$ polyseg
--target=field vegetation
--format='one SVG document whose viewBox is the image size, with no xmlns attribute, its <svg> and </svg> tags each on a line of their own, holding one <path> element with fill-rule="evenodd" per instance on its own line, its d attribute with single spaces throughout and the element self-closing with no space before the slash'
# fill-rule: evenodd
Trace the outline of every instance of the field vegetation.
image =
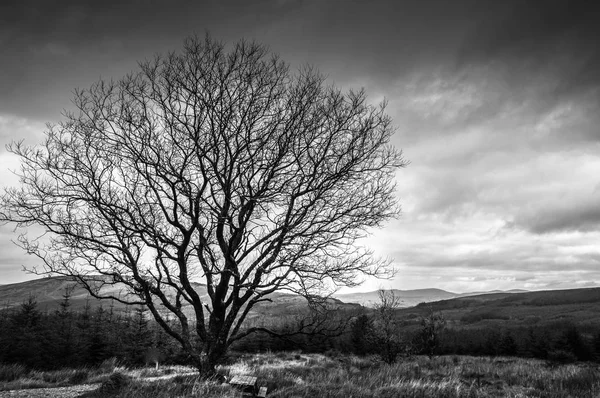
<svg viewBox="0 0 600 398">
<path fill-rule="evenodd" d="M 160 368 L 130 368 L 116 365 L 111 360 L 99 367 L 74 370 L 65 369 L 58 371 L 29 371 L 22 366 L 6 365 L 0 366 L 0 389 L 5 390 L 98 383 L 98 388 L 81 395 L 88 398 L 111 397 L 148 397 L 152 398 L 181 397 L 239 397 L 239 392 L 223 381 L 235 375 L 257 375 L 259 385 L 268 387 L 268 398 L 297 397 L 526 397 L 579 398 L 600 396 L 600 372 L 597 365 L 580 363 L 560 365 L 543 360 L 501 357 L 440 356 L 431 359 L 425 356 L 409 356 L 391 365 L 374 356 L 360 356 L 331 353 L 327 355 L 296 352 L 281 353 L 239 354 L 231 356 L 226 363 L 218 367 L 218 373 L 225 378 L 207 380 L 199 376 L 192 367 L 164 366 Z"/>
</svg>

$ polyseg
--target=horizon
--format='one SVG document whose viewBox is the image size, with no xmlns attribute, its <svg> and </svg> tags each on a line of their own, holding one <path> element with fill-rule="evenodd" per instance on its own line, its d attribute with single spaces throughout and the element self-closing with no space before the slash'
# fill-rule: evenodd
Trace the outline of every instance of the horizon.
<svg viewBox="0 0 600 398">
<path fill-rule="evenodd" d="M 327 82 L 345 90 L 364 88 L 370 103 L 385 101 L 396 130 L 392 140 L 411 163 L 397 173 L 397 196 L 402 207 L 401 218 L 388 222 L 364 241 L 377 257 L 389 258 L 398 275 L 393 280 L 369 280 L 351 291 L 374 291 L 380 287 L 407 290 L 435 288 L 451 292 L 464 292 L 521 289 L 531 291 L 600 287 L 600 103 L 600 50 L 594 41 L 600 34 L 600 6 L 586 2 L 551 1 L 543 3 L 513 0 L 505 2 L 464 0 L 449 3 L 442 0 L 351 2 L 303 0 L 264 0 L 251 5 L 239 0 L 169 3 L 140 8 L 131 1 L 109 7 L 90 1 L 53 4 L 16 3 L 0 6 L 0 49 L 3 59 L 0 87 L 0 188 L 18 185 L 11 171 L 19 168 L 19 162 L 4 146 L 17 139 L 32 145 L 41 143 L 46 123 L 60 122 L 63 109 L 70 110 L 73 89 L 89 87 L 100 78 L 117 80 L 137 68 L 137 62 L 161 53 L 181 50 L 184 37 L 210 31 L 212 36 L 229 44 L 243 38 L 264 44 L 294 68 L 308 63 L 327 76 Z M 0 226 L 0 284 L 12 284 L 33 279 L 20 269 L 37 265 L 35 260 L 10 242 L 18 237 L 11 226 Z"/>
<path fill-rule="evenodd" d="M 436 290 L 457 295 L 483 294 L 504 293 L 526 293 L 533 292 L 556 291 L 568 290 L 589 289 L 598 289 L 600 286 L 587 286 L 585 287 L 563 288 L 533 289 L 531 290 L 523 289 L 505 289 L 507 290 L 494 289 L 483 291 L 461 291 L 463 292 L 445 290 L 440 288 L 432 287 L 410 289 L 386 288 L 382 289 L 386 291 L 393 290 L 403 292 L 411 292 L 425 290 Z M 372 290 L 365 290 L 365 291 L 353 289 L 340 289 L 333 293 L 333 296 L 346 295 L 350 295 L 371 294 L 380 290 L 379 288 Z M 7 283 L 0 282 L 0 286 L 26 283 L 44 279 L 66 277 L 64 276 L 56 275 L 54 276 L 41 276 L 37 278 L 15 282 Z M 194 282 L 202 285 L 206 285 L 200 282 Z M 287 293 L 283 292 L 283 294 L 294 294 L 292 293 Z"/>
</svg>

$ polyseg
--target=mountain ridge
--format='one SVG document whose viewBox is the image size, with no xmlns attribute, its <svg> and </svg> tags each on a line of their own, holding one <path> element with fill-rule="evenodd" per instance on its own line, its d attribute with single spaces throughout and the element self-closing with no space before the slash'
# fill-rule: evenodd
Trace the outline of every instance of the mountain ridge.
<svg viewBox="0 0 600 398">
<path fill-rule="evenodd" d="M 93 298 L 79 285 L 72 287 L 75 283 L 72 279 L 64 276 L 53 276 L 9 284 L 0 285 L 0 305 L 5 307 L 15 306 L 27 300 L 30 296 L 34 296 L 40 308 L 55 309 L 63 299 L 67 289 L 72 288 L 70 298 L 72 308 L 76 309 L 83 308 L 87 301 L 91 301 L 93 306 L 97 300 Z M 462 295 L 435 288 L 409 290 L 391 289 L 402 301 L 402 307 L 411 307 L 423 302 L 435 301 L 457 297 Z M 371 306 L 378 301 L 378 290 L 368 292 L 341 294 L 335 294 L 330 297 L 345 304 L 357 304 L 365 306 Z M 194 282 L 194 286 L 201 296 L 207 296 L 206 285 Z M 289 296 L 288 299 L 295 295 L 284 293 L 277 293 L 272 296 L 279 298 Z M 106 286 L 106 292 L 112 287 Z M 115 291 L 119 290 L 114 286 Z M 121 305 L 116 304 L 119 308 Z"/>
<path fill-rule="evenodd" d="M 405 308 L 414 307 L 421 303 L 426 303 L 456 298 L 498 293 L 501 294 L 507 294 L 524 293 L 529 291 L 521 289 L 500 290 L 468 292 L 464 293 L 456 293 L 437 288 L 426 288 L 422 289 L 405 290 L 397 289 L 385 289 L 383 290 L 393 292 L 400 301 L 400 307 Z M 379 302 L 379 289 L 377 290 L 364 292 L 352 293 L 335 294 L 332 296 L 346 303 L 356 303 L 368 307 L 372 307 Z"/>
<path fill-rule="evenodd" d="M 43 311 L 52 311 L 58 309 L 65 296 L 66 291 L 70 290 L 69 302 L 71 310 L 78 311 L 88 306 L 92 309 L 102 306 L 111 306 L 116 310 L 126 311 L 131 307 L 113 300 L 101 300 L 94 298 L 80 285 L 71 278 L 62 276 L 40 278 L 11 284 L 0 285 L 0 310 L 17 307 L 33 296 L 39 309 Z M 271 301 L 257 304 L 251 311 L 248 318 L 270 316 L 282 316 L 297 311 L 301 311 L 307 308 L 307 303 L 304 297 L 283 292 L 275 292 L 270 295 Z M 328 298 L 328 304 L 336 308 L 351 309 L 359 309 L 358 305 L 351 303 L 344 303 L 335 298 Z M 108 285 L 101 291 L 114 293 L 115 296 L 123 296 L 128 294 L 123 287 L 115 285 Z M 208 294 L 205 284 L 191 282 L 201 298 L 206 298 Z M 193 311 L 191 305 L 184 303 L 183 311 L 192 315 Z"/>
<path fill-rule="evenodd" d="M 507 300 L 515 299 L 523 294 L 537 296 L 552 295 L 563 296 L 567 294 L 574 295 L 573 291 L 585 292 L 590 290 L 582 289 L 573 289 L 538 291 L 530 291 L 519 289 L 467 292 L 463 293 L 456 293 L 437 288 L 413 289 L 414 290 L 389 289 L 400 299 L 400 308 L 418 307 L 422 303 L 437 303 L 441 305 L 446 302 L 453 303 L 455 299 L 461 301 L 467 299 L 471 301 L 484 302 L 498 299 Z M 0 285 L 0 308 L 8 308 L 15 307 L 28 300 L 29 296 L 34 296 L 41 310 L 52 310 L 58 308 L 67 289 L 74 284 L 72 278 L 57 276 L 40 278 L 27 281 Z M 379 289 L 367 292 L 335 294 L 329 299 L 332 304 L 350 308 L 357 305 L 367 307 L 373 307 L 379 300 Z M 292 307 L 297 308 L 305 304 L 303 297 L 281 292 L 272 295 L 273 303 L 266 303 L 257 307 L 257 312 L 264 315 L 271 311 L 278 313 Z M 93 299 L 80 285 L 72 289 L 70 298 L 71 308 L 75 310 L 83 308 L 89 304 L 93 307 L 109 302 Z M 207 296 L 206 286 L 195 281 L 194 286 L 201 296 Z M 114 303 L 117 308 L 123 309 L 125 305 Z M 107 287 L 106 289 L 113 288 L 118 295 L 119 291 L 117 287 Z"/>
</svg>

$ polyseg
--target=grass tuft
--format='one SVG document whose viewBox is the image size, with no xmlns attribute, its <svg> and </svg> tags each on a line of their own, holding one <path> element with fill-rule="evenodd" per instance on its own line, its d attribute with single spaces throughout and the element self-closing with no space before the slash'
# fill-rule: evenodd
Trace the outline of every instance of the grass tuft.
<svg viewBox="0 0 600 398">
<path fill-rule="evenodd" d="M 28 370 L 24 365 L 18 364 L 0 364 L 0 382 L 10 382 L 24 377 L 28 374 Z"/>
</svg>

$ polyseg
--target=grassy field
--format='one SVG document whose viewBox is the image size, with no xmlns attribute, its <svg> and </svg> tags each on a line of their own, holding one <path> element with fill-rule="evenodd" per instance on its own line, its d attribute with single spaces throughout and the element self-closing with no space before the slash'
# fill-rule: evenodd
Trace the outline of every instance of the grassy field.
<svg viewBox="0 0 600 398">
<path fill-rule="evenodd" d="M 257 376 L 259 385 L 269 387 L 268 398 L 295 397 L 390 397 L 569 397 L 580 398 L 600 396 L 600 370 L 597 365 L 584 364 L 552 365 L 543 361 L 511 358 L 484 358 L 452 356 L 434 358 L 418 357 L 404 359 L 393 365 L 387 365 L 373 357 L 361 358 L 353 356 L 330 356 L 295 353 L 279 353 L 241 356 L 231 359 L 230 363 L 219 368 L 219 372 L 227 377 L 242 374 Z M 88 383 L 100 383 L 98 390 L 82 395 L 88 398 L 113 397 L 239 397 L 239 393 L 228 385 L 217 381 L 206 381 L 194 374 L 192 369 L 181 367 L 163 367 L 157 371 L 153 369 L 130 369 L 106 366 L 99 369 L 66 370 L 51 372 L 28 372 L 24 369 L 0 365 L 0 389 L 34 388 Z"/>
</svg>

